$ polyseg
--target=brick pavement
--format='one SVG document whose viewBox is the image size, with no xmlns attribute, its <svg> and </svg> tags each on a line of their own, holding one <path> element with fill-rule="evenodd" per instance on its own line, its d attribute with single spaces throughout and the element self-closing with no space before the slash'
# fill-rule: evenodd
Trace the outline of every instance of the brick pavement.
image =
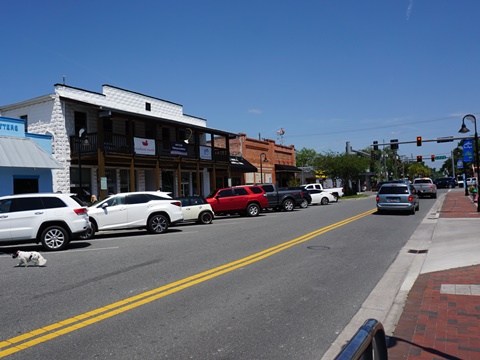
<svg viewBox="0 0 480 360">
<path fill-rule="evenodd" d="M 411 360 L 434 360 L 445 359 L 480 360 L 480 265 L 470 266 L 422 274 L 419 275 L 410 291 L 401 316 L 393 334 L 389 339 L 388 360 L 406 359 Z M 469 197 L 465 196 L 463 191 L 451 191 L 447 194 L 439 214 L 440 218 L 480 218 L 476 206 Z"/>
</svg>

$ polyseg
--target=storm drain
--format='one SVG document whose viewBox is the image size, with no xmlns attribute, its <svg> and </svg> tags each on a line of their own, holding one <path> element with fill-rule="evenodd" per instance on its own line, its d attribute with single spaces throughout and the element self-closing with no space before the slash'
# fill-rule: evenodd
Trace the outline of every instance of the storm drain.
<svg viewBox="0 0 480 360">
<path fill-rule="evenodd" d="M 428 250 L 426 249 L 417 250 L 413 249 L 408 250 L 408 253 L 417 254 L 423 254 L 428 252 Z"/>
<path fill-rule="evenodd" d="M 330 250 L 330 247 L 326 246 L 308 246 L 307 248 L 310 250 Z"/>
</svg>

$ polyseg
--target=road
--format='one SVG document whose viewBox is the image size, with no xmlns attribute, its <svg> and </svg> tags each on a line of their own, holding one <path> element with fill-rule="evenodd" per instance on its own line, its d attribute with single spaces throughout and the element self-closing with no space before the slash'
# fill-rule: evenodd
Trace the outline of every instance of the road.
<svg viewBox="0 0 480 360">
<path fill-rule="evenodd" d="M 2 282 L 0 324 L 0 355 L 12 359 L 161 359 L 319 359 L 357 311 L 436 200 L 422 198 L 417 215 L 376 215 L 374 197 L 365 199 L 345 200 L 325 206 L 315 206 L 289 213 L 281 212 L 267 213 L 255 218 L 230 216 L 215 219 L 212 225 L 182 225 L 171 228 L 167 234 L 149 235 L 143 231 L 105 233 L 88 242 L 74 242 L 68 251 L 43 254 L 49 260 L 46 267 L 17 268 L 15 260 L 5 255 L 0 255 L 0 274 Z M 0 247 L 4 253 L 18 249 L 39 250 L 36 246 Z"/>
</svg>

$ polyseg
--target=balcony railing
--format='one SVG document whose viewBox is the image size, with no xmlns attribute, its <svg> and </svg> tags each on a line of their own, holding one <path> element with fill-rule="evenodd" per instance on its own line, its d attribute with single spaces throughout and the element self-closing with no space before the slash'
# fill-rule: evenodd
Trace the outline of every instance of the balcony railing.
<svg viewBox="0 0 480 360">
<path fill-rule="evenodd" d="M 133 155 L 134 154 L 133 143 L 133 139 L 124 135 L 105 133 L 103 147 L 105 154 L 114 154 Z M 172 154 L 171 152 L 172 146 L 179 142 L 170 142 L 167 144 L 159 140 L 155 140 L 156 157 L 165 158 L 179 157 L 200 160 L 200 149 L 198 144 L 184 144 L 187 151 L 185 155 Z M 98 135 L 97 133 L 89 133 L 85 136 L 89 139 L 86 145 L 84 140 L 81 142 L 78 136 L 70 136 L 71 157 L 77 157 L 80 149 L 82 155 L 95 154 L 99 148 Z M 229 162 L 229 155 L 226 148 L 214 148 L 212 152 L 212 160 L 225 162 Z"/>
</svg>

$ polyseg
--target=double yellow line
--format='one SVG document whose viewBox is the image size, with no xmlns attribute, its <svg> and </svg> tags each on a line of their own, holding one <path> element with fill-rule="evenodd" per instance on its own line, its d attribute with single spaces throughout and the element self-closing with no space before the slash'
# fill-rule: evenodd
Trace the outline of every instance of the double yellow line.
<svg viewBox="0 0 480 360">
<path fill-rule="evenodd" d="M 180 280 L 111 304 L 64 320 L 35 330 L 0 342 L 0 358 L 7 356 L 55 338 L 104 320 L 146 304 L 169 295 L 219 276 L 245 266 L 254 263 L 299 244 L 330 231 L 369 215 L 377 210 L 373 209 L 301 236 L 297 238 L 243 258 Z"/>
</svg>

